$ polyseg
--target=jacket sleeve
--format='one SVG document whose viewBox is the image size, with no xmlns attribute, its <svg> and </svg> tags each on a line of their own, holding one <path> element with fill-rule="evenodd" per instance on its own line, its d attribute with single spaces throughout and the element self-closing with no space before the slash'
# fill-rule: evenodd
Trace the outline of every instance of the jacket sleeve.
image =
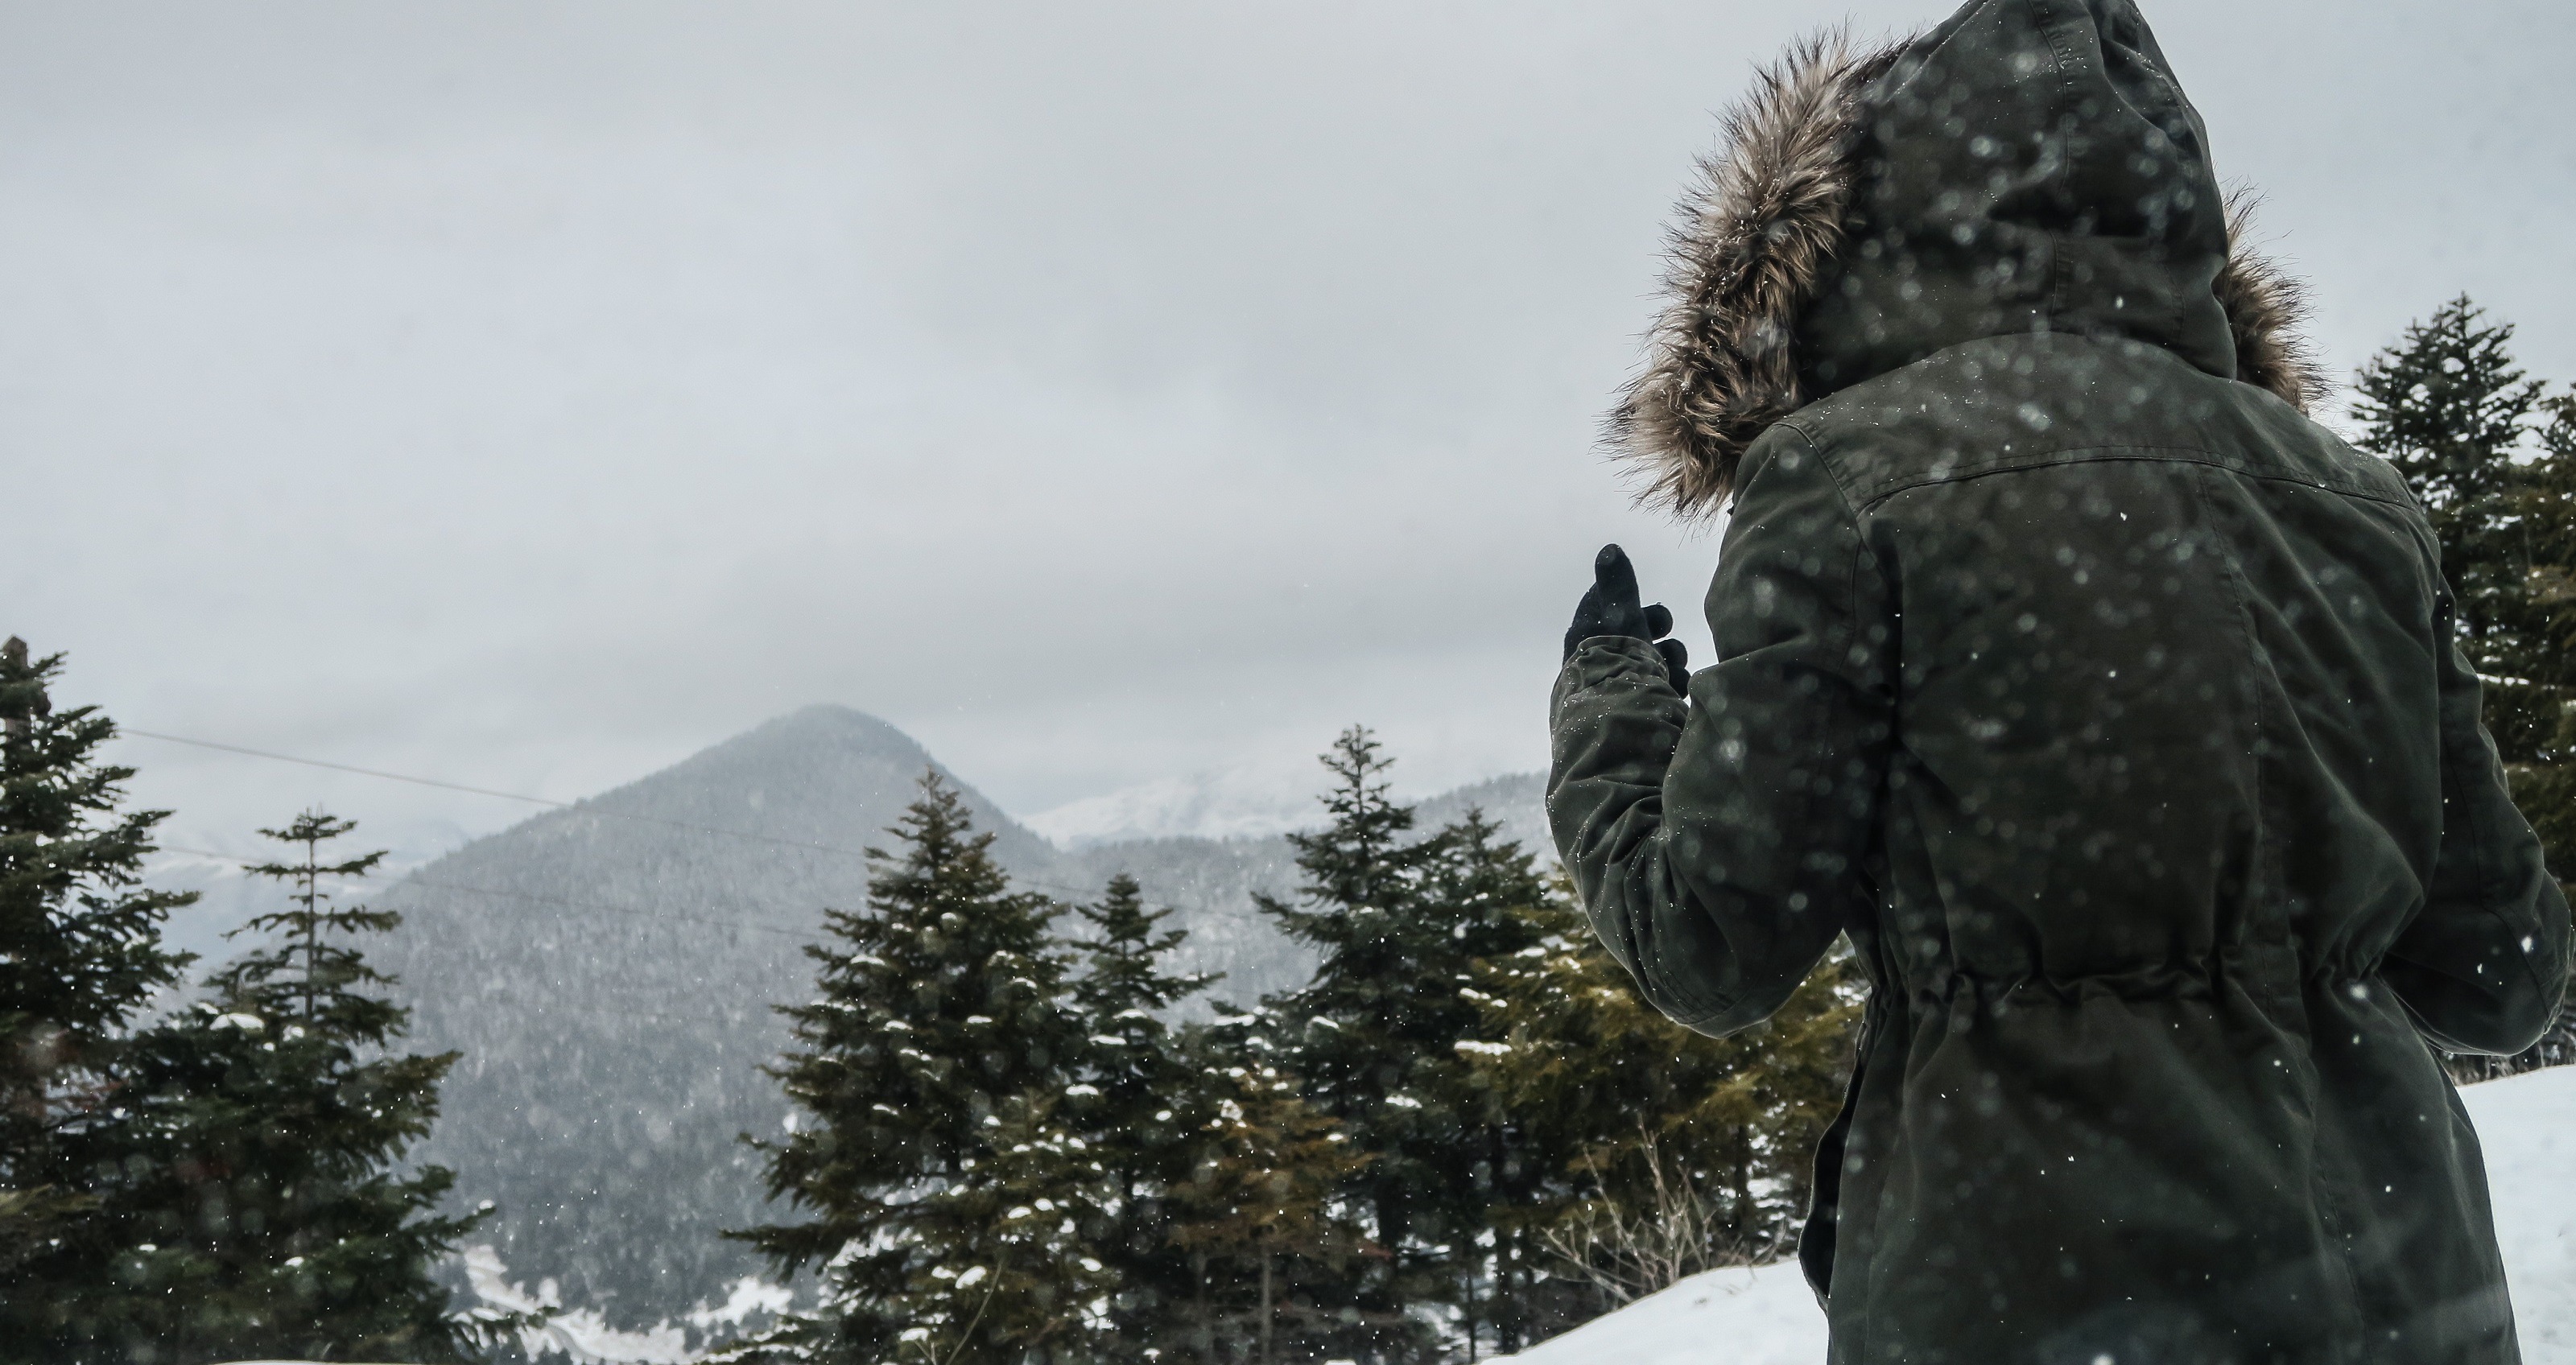
<svg viewBox="0 0 2576 1365">
<path fill-rule="evenodd" d="M 2452 597 L 2444 591 L 2436 614 L 2442 831 L 2425 907 L 2393 944 L 2380 969 L 2430 1039 L 2448 1051 L 2510 1055 L 2536 1043 L 2556 1015 L 2566 983 L 2570 910 L 2544 863 L 2540 842 L 2510 797 L 2503 765 L 2482 720 L 2479 678 L 2454 644 Z"/>
<path fill-rule="evenodd" d="M 1693 1030 L 1719 1036 L 1762 1022 L 1784 1002 L 1847 923 L 1869 914 L 1875 896 L 1862 871 L 1872 845 L 1893 717 L 1888 661 L 1895 645 L 1888 594 L 1840 489 L 1801 433 L 1783 424 L 1755 444 L 1707 602 L 1720 662 L 1692 678 L 1689 705 L 1669 687 L 1658 655 L 1643 641 L 1606 637 L 1585 641 L 1559 675 L 1554 695 L 1548 808 L 1553 834 L 1597 934 L 1658 1009 Z"/>
</svg>

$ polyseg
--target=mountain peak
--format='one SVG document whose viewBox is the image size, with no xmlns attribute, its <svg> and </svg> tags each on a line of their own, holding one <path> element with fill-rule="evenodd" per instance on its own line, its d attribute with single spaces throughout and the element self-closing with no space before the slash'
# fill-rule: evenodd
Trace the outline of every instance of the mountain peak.
<svg viewBox="0 0 2576 1365">
<path fill-rule="evenodd" d="M 810 746 L 829 746 L 842 752 L 855 752 L 892 761 L 909 761 L 916 769 L 932 766 L 932 759 L 919 743 L 887 721 L 866 712 L 838 703 L 814 703 L 780 715 L 706 749 L 697 758 L 737 749 L 788 749 Z"/>
</svg>

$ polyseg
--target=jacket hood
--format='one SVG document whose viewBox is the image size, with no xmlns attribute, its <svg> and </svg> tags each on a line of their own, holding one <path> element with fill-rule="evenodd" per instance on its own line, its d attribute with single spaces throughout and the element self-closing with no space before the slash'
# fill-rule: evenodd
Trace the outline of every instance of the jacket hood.
<svg viewBox="0 0 2576 1365">
<path fill-rule="evenodd" d="M 2164 347 L 2202 370 L 2265 388 L 2304 411 L 2326 388 L 2294 330 L 2304 313 L 2298 285 L 2243 246 L 2250 196 L 2222 194 L 2210 162 L 2205 131 L 2132 0 L 1973 0 L 1940 26 L 1912 40 L 1866 47 L 1834 32 L 1798 44 L 1722 116 L 1720 147 L 1703 159 L 1670 241 L 1664 308 L 1649 334 L 1647 363 L 1609 419 L 1614 448 L 1646 478 L 1642 498 L 1686 515 L 1711 513 L 1731 491 L 1742 455 L 1763 430 L 1807 403 L 1967 340 L 2020 333 L 2124 337 Z"/>
</svg>

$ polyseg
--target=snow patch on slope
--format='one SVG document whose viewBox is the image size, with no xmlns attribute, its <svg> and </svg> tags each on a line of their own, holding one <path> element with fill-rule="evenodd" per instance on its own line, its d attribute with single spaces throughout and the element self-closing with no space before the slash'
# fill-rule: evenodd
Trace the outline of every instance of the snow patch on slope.
<svg viewBox="0 0 2576 1365">
<path fill-rule="evenodd" d="M 2461 1092 L 2484 1147 L 2491 1189 L 2499 1192 L 2494 1213 L 2526 1365 L 2576 1365 L 2576 1066 L 2483 1083 Z M 1528 1365 L 1701 1365 L 1721 1357 L 1732 1365 L 1812 1365 L 1826 1358 L 1825 1320 L 1794 1261 L 1704 1273 L 1515 1356 L 1502 1358 Z"/>
<path fill-rule="evenodd" d="M 1109 843 L 1184 838 L 1223 840 L 1262 838 L 1321 826 L 1328 818 L 1317 798 L 1329 780 L 1310 758 L 1245 764 L 1222 770 L 1150 781 L 1062 804 L 1020 820 L 1062 850 L 1082 850 Z M 1533 852 L 1552 853 L 1543 814 L 1544 775 L 1536 772 L 1497 776 L 1433 794 L 1398 789 L 1396 799 L 1417 805 L 1417 829 L 1426 832 L 1461 818 L 1471 806 L 1479 808 Z"/>
<path fill-rule="evenodd" d="M 534 1362 L 556 1354 L 566 1355 L 573 1365 L 683 1365 L 696 1358 L 681 1330 L 665 1322 L 642 1332 L 610 1328 L 600 1313 L 589 1309 L 563 1311 L 556 1281 L 545 1279 L 534 1293 L 507 1279 L 507 1268 L 493 1246 L 477 1245 L 462 1256 L 470 1285 L 483 1307 L 521 1320 L 516 1335 L 527 1358 Z"/>
<path fill-rule="evenodd" d="M 1268 767 L 1241 767 L 1183 777 L 1159 779 L 1063 804 L 1026 818 L 1021 822 L 1061 848 L 1078 849 L 1109 842 L 1180 837 L 1257 838 L 1313 826 L 1321 820 L 1311 789 L 1319 785 L 1307 762 L 1293 775 Z"/>
</svg>

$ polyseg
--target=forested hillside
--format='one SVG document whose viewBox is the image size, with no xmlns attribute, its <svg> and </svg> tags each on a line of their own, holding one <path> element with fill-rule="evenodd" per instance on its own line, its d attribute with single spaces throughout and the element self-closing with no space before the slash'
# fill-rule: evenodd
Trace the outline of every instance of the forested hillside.
<svg viewBox="0 0 2576 1365">
<path fill-rule="evenodd" d="M 456 1169 L 459 1206 L 497 1205 L 486 1232 L 515 1277 L 558 1279 L 566 1303 L 598 1306 L 617 1324 L 642 1327 L 725 1297 L 729 1282 L 758 1270 L 757 1257 L 715 1233 L 765 1218 L 754 1164 L 738 1133 L 777 1134 L 788 1111 L 775 1082 L 759 1070 L 785 1047 L 786 1025 L 771 1009 L 809 994 L 815 972 L 800 948 L 814 940 L 825 909 L 862 904 L 868 879 L 864 848 L 883 844 L 933 757 L 894 728 L 852 709 L 816 706 L 787 715 L 637 782 L 470 844 L 417 870 L 377 898 L 408 917 L 382 950 L 424 1048 L 463 1052 L 443 1091 L 443 1116 L 420 1156 Z M 1294 885 L 1294 854 L 1285 839 L 1160 839 L 1059 851 L 957 781 L 978 826 L 995 832 L 994 858 L 1028 889 L 1064 898 L 1087 898 L 1124 870 L 1190 934 L 1174 964 L 1225 975 L 1213 997 L 1246 1002 L 1303 982 L 1312 958 L 1254 910 L 1252 894 Z M 1472 800 L 1540 847 L 1537 777 L 1504 778 L 1426 802 L 1426 820 L 1453 820 Z"/>
</svg>

